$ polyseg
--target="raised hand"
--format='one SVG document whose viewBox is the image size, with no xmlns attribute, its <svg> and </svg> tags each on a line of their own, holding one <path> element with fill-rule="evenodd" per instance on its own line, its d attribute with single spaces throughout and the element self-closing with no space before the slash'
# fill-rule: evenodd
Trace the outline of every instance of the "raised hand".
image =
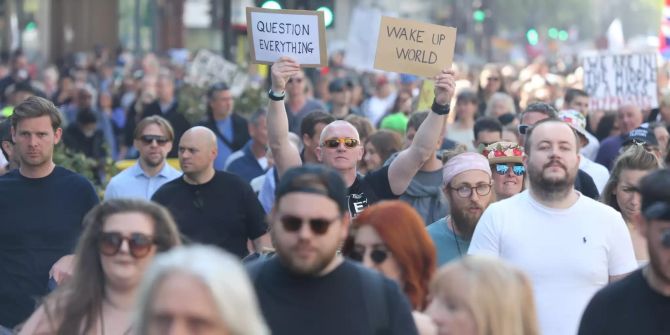
<svg viewBox="0 0 670 335">
<path fill-rule="evenodd" d="M 293 59 L 289 57 L 282 57 L 272 65 L 271 70 L 272 88 L 273 92 L 279 93 L 284 91 L 287 83 L 290 78 L 296 75 L 300 72 L 300 64 Z"/>
<path fill-rule="evenodd" d="M 435 100 L 438 104 L 442 105 L 446 105 L 450 103 L 455 91 L 455 71 L 450 69 L 444 69 L 434 78 L 435 82 L 435 88 L 434 92 L 435 96 Z"/>
</svg>

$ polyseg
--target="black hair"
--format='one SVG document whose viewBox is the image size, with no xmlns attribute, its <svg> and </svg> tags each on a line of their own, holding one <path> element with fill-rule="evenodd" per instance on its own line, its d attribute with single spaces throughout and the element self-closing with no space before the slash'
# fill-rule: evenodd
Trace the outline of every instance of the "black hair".
<svg viewBox="0 0 670 335">
<path fill-rule="evenodd" d="M 495 132 L 499 132 L 502 136 L 503 127 L 500 121 L 494 118 L 490 117 L 481 117 L 476 120 L 473 128 L 474 134 L 474 138 L 476 139 L 479 133 L 483 131 Z"/>
<path fill-rule="evenodd" d="M 565 93 L 564 98 L 564 103 L 567 104 L 571 103 L 576 97 L 581 97 L 579 96 L 585 97 L 589 97 L 588 93 L 583 90 L 579 89 L 572 88 L 568 88 Z"/>
<path fill-rule="evenodd" d="M 315 126 L 320 123 L 329 124 L 336 120 L 332 115 L 320 110 L 307 114 L 303 119 L 301 123 L 300 130 L 300 136 L 307 134 L 310 138 L 313 137 L 316 131 Z"/>
</svg>

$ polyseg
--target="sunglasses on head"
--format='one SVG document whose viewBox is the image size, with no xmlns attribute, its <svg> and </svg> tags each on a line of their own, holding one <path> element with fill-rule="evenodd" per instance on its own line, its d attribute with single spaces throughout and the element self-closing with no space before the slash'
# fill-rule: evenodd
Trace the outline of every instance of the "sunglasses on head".
<svg viewBox="0 0 670 335">
<path fill-rule="evenodd" d="M 388 257 L 389 251 L 381 249 L 376 249 L 372 248 L 370 252 L 370 259 L 377 265 L 383 263 Z M 349 258 L 355 261 L 359 262 L 363 262 L 364 257 L 367 252 L 367 248 L 357 250 L 355 249 L 350 252 Z"/>
<path fill-rule="evenodd" d="M 341 142 L 345 147 L 350 148 L 354 148 L 358 146 L 360 141 L 354 138 L 335 138 L 331 139 L 323 140 L 325 141 L 321 145 L 328 148 L 338 148 Z"/>
<path fill-rule="evenodd" d="M 143 144 L 148 145 L 152 144 L 155 141 L 158 145 L 162 146 L 166 144 L 169 140 L 165 137 L 157 135 L 141 135 L 139 139 L 141 140 Z"/>
<path fill-rule="evenodd" d="M 291 215 L 284 215 L 280 217 L 280 221 L 284 229 L 289 232 L 295 232 L 299 231 L 302 227 L 303 223 L 307 221 L 313 233 L 317 235 L 321 235 L 325 234 L 328 230 L 330 224 L 339 219 L 339 216 L 333 219 L 317 218 L 308 219 L 304 219 L 300 217 Z"/>
<path fill-rule="evenodd" d="M 500 175 L 505 175 L 509 172 L 510 166 L 512 166 L 512 170 L 515 175 L 517 176 L 521 176 L 525 174 L 525 168 L 523 164 L 518 163 L 511 165 L 513 164 L 497 163 L 499 164 L 495 164 L 495 172 Z"/>
<path fill-rule="evenodd" d="M 518 130 L 519 134 L 524 135 L 525 135 L 530 126 L 525 124 L 522 124 L 518 125 Z"/>
<path fill-rule="evenodd" d="M 150 252 L 151 248 L 155 243 L 155 241 L 153 237 L 140 233 L 133 233 L 129 236 L 125 236 L 118 232 L 103 232 L 99 238 L 99 246 L 101 254 L 108 256 L 114 256 L 119 252 L 124 241 L 127 241 L 130 254 L 135 258 L 141 258 L 145 256 Z"/>
</svg>

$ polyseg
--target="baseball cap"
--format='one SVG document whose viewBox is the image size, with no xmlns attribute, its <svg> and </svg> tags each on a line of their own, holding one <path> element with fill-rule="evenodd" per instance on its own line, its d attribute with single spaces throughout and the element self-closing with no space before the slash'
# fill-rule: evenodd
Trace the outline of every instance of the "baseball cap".
<svg viewBox="0 0 670 335">
<path fill-rule="evenodd" d="M 651 129 L 644 127 L 639 127 L 634 129 L 628 133 L 624 139 L 622 146 L 624 147 L 633 144 L 646 145 L 657 146 L 658 142 L 654 133 Z"/>
<path fill-rule="evenodd" d="M 294 192 L 311 193 L 325 196 L 336 202 L 341 213 L 347 212 L 347 188 L 341 175 L 336 171 L 326 166 L 313 164 L 306 164 L 302 166 L 291 168 L 282 176 L 276 189 L 275 198 L 277 204 L 283 196 Z"/>
<path fill-rule="evenodd" d="M 575 110 L 569 109 L 571 110 L 564 110 L 558 113 L 558 117 L 567 123 L 588 143 L 589 141 L 585 127 L 586 127 L 586 119 L 583 114 Z"/>
</svg>

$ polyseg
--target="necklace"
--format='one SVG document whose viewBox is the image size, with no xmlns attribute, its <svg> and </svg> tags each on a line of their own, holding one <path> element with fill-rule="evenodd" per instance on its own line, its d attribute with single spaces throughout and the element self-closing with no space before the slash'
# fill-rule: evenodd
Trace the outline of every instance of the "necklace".
<svg viewBox="0 0 670 335">
<path fill-rule="evenodd" d="M 460 257 L 461 256 L 462 258 L 462 253 L 459 241 L 458 242 L 458 237 L 455 233 L 455 229 L 454 226 L 453 221 L 450 220 L 450 216 L 447 216 L 446 220 L 447 224 L 447 228 L 452 232 L 452 235 L 456 243 L 457 250 Z M 451 227 L 449 227 L 449 223 L 451 222 Z"/>
</svg>

